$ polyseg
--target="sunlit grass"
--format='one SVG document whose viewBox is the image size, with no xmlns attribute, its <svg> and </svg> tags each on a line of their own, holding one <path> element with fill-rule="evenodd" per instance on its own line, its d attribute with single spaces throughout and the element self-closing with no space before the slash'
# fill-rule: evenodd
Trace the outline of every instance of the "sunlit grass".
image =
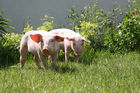
<svg viewBox="0 0 140 93">
<path fill-rule="evenodd" d="M 38 70 L 35 64 L 32 60 L 28 60 L 25 65 L 24 69 L 20 69 L 18 64 L 11 66 L 7 68 L 1 68 L 0 71 L 0 93 L 34 93 L 32 92 L 39 93 L 139 93 L 140 91 L 140 54 L 135 52 L 124 55 L 116 54 L 112 54 L 104 52 L 98 52 L 93 56 L 95 56 L 93 60 L 93 61 L 86 65 L 85 62 L 79 63 L 75 62 L 71 62 L 67 63 L 57 61 L 56 68 L 56 70 L 51 70 L 50 65 L 49 63 L 49 70 L 43 70 L 45 69 Z"/>
</svg>

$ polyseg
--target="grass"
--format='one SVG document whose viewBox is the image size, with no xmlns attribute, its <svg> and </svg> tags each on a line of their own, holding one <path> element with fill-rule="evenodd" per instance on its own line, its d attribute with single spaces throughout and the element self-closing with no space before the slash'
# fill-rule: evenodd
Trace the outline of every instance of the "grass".
<svg viewBox="0 0 140 93">
<path fill-rule="evenodd" d="M 66 63 L 58 61 L 57 62 L 56 66 L 56 70 L 51 70 L 50 67 L 47 71 L 42 69 L 38 70 L 35 64 L 32 60 L 28 60 L 25 65 L 24 69 L 20 69 L 18 64 L 5 68 L 1 68 L 0 71 L 0 93 L 140 93 L 140 54 L 135 52 L 133 52 L 123 55 L 117 54 L 113 54 L 115 55 L 105 52 L 98 52 L 94 54 L 94 58 L 92 62 L 89 64 L 73 62 Z"/>
</svg>

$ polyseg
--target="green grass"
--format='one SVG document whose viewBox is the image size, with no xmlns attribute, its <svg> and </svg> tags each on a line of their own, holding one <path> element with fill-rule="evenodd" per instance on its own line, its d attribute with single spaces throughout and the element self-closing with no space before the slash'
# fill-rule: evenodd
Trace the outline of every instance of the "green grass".
<svg viewBox="0 0 140 93">
<path fill-rule="evenodd" d="M 94 58 L 92 62 L 89 63 L 91 64 L 85 64 L 85 62 L 81 63 L 73 62 L 66 63 L 57 61 L 56 68 L 56 70 L 51 70 L 50 68 L 47 71 L 42 69 L 38 70 L 35 64 L 32 60 L 28 60 L 25 65 L 24 69 L 20 69 L 18 64 L 11 66 L 7 68 L 1 68 L 0 71 L 0 93 L 140 93 L 140 54 L 135 52 L 130 53 L 123 55 L 117 54 L 113 54 L 115 55 L 105 52 L 98 52 L 94 54 Z M 50 63 L 49 66 L 50 67 Z"/>
</svg>

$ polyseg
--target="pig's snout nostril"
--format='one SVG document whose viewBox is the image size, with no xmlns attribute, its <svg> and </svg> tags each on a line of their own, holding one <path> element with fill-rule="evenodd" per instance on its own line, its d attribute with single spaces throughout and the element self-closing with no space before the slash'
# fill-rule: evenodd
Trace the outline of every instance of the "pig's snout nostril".
<svg viewBox="0 0 140 93">
<path fill-rule="evenodd" d="M 41 51 L 43 52 L 48 52 L 48 48 L 47 50 L 46 48 Z"/>
</svg>

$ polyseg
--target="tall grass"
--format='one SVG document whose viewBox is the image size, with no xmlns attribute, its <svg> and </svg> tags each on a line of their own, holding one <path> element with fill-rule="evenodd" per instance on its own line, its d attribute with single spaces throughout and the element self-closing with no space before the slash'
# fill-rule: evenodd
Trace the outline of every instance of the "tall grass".
<svg viewBox="0 0 140 93">
<path fill-rule="evenodd" d="M 12 66 L 8 68 L 3 69 L 2 67 L 0 70 L 0 92 L 3 93 L 34 93 L 65 93 L 139 93 L 140 91 L 140 64 L 139 62 L 140 58 L 140 54 L 135 52 L 133 52 L 123 55 L 118 54 L 114 54 L 114 55 L 107 52 L 96 52 L 92 61 L 90 64 L 86 64 L 83 62 L 80 63 L 76 62 L 72 62 L 66 63 L 59 61 L 57 61 L 55 70 L 50 70 L 50 68 L 47 71 L 43 69 L 42 70 L 38 70 L 33 60 L 27 60 L 24 69 L 20 69 L 18 64 Z M 50 63 L 49 62 L 49 67 L 50 67 Z"/>
<path fill-rule="evenodd" d="M 4 67 L 15 64 L 16 63 L 19 61 L 19 54 L 18 50 L 15 49 L 10 47 L 11 46 L 5 46 L 5 47 L 0 44 L 0 67 Z"/>
</svg>

